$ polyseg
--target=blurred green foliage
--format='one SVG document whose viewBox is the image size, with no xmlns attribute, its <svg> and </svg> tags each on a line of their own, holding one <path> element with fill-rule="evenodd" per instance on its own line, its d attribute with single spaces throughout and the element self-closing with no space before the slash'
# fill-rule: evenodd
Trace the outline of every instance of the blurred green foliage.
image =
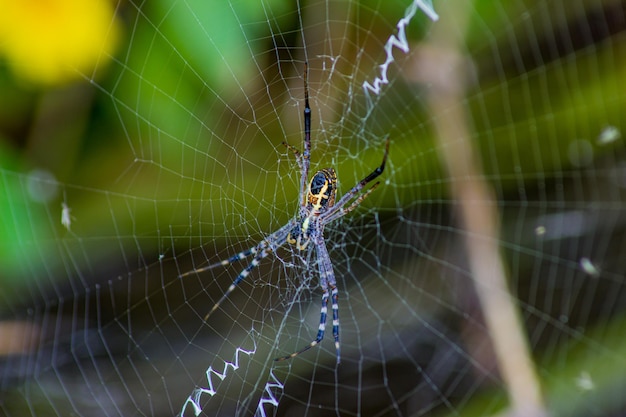
<svg viewBox="0 0 626 417">
<path fill-rule="evenodd" d="M 293 155 L 280 144 L 284 140 L 301 148 L 303 99 L 302 74 L 305 58 L 310 66 L 314 132 L 312 169 L 333 165 L 338 170 L 341 194 L 380 163 L 385 134 L 391 135 L 390 161 L 378 188 L 351 217 L 379 207 L 381 216 L 393 216 L 421 203 L 450 202 L 432 121 L 447 115 L 428 113 L 429 86 L 412 83 L 402 72 L 408 57 L 396 50 L 392 83 L 385 87 L 370 118 L 364 120 L 366 101 L 360 83 L 374 76 L 384 57 L 383 46 L 407 3 L 369 1 L 351 4 L 350 19 L 338 32 L 320 30 L 332 17 L 323 14 L 324 2 L 310 4 L 299 14 L 295 2 L 280 0 L 257 2 L 155 1 L 140 5 L 123 1 L 117 11 L 122 39 L 114 55 L 102 55 L 95 71 L 77 70 L 78 80 L 52 85 L 27 84 L 6 65 L 0 69 L 0 280 L 17 287 L 45 278 L 65 282 L 67 277 L 80 276 L 86 285 L 159 263 L 159 254 L 169 259 L 182 255 L 212 256 L 222 246 L 245 245 L 287 221 L 297 211 L 298 171 Z M 516 204 L 551 178 L 585 168 L 624 149 L 621 137 L 607 144 L 597 139 L 608 125 L 625 133 L 626 38 L 623 29 L 607 27 L 600 37 L 590 16 L 619 5 L 619 1 L 580 2 L 581 7 L 569 8 L 566 1 L 514 1 L 495 3 L 476 0 L 463 47 L 471 85 L 461 105 L 467 108 L 473 141 L 480 154 L 485 176 L 496 188 L 498 204 Z M 571 399 L 571 384 L 562 387 L 559 382 L 580 376 L 584 370 L 576 365 L 555 370 L 545 365 L 553 379 L 546 389 Z M 430 21 L 421 15 L 408 27 L 413 50 L 428 39 Z M 327 45 L 338 39 L 346 49 L 336 73 L 330 74 L 328 59 L 306 48 L 338 53 Z M 589 370 L 602 366 L 582 348 L 571 344 L 571 356 L 586 358 Z M 619 377 L 608 368 L 595 383 L 605 387 Z M 62 202 L 71 209 L 71 229 L 61 225 Z M 576 156 L 582 140 L 591 151 L 591 162 Z M 618 320 L 601 328 L 613 337 L 623 326 Z M 609 352 L 624 352 L 623 342 L 610 337 Z M 523 225 L 519 218 L 503 218 L 504 228 Z M 554 408 L 570 414 L 572 404 L 557 403 Z M 521 253 L 526 242 L 511 241 Z M 312 19 L 301 32 L 304 17 Z M 192 264 L 180 256 L 179 265 Z M 315 38 L 321 33 L 335 39 Z"/>
</svg>

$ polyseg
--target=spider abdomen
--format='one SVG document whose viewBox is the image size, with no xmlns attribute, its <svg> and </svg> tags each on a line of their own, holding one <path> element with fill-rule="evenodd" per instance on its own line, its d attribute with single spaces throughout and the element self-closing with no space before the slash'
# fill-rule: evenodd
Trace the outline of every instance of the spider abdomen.
<svg viewBox="0 0 626 417">
<path fill-rule="evenodd" d="M 309 183 L 307 199 L 307 206 L 319 213 L 322 209 L 332 207 L 335 203 L 337 187 L 337 178 L 335 170 L 332 168 L 326 168 L 316 172 Z"/>
</svg>

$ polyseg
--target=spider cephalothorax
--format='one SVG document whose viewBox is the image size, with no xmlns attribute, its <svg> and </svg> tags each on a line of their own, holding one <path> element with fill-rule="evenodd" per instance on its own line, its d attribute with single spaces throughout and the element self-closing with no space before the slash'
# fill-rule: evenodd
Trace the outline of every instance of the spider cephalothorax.
<svg viewBox="0 0 626 417">
<path fill-rule="evenodd" d="M 378 182 L 363 193 L 359 194 L 366 185 L 383 173 L 388 155 L 389 138 L 386 139 L 384 156 L 381 165 L 360 181 L 336 202 L 337 178 L 334 168 L 327 168 L 317 171 L 309 181 L 308 177 L 310 162 L 311 140 L 311 112 L 308 93 L 307 70 L 305 65 L 304 81 L 305 93 L 304 126 L 304 152 L 302 153 L 294 147 L 283 142 L 285 146 L 294 153 L 300 170 L 300 190 L 299 197 L 300 205 L 298 214 L 285 225 L 270 235 L 255 246 L 228 259 L 182 274 L 181 277 L 194 273 L 199 273 L 220 266 L 225 266 L 254 254 L 254 257 L 250 264 L 244 268 L 204 318 L 206 320 L 259 263 L 264 258 L 286 243 L 294 245 L 298 250 L 316 250 L 320 286 L 323 292 L 319 326 L 316 338 L 302 349 L 289 355 L 274 359 L 278 361 L 294 357 L 320 343 L 324 336 L 327 317 L 327 303 L 330 295 L 332 305 L 333 323 L 333 334 L 335 342 L 337 364 L 340 360 L 338 301 L 338 291 L 331 259 L 325 244 L 323 234 L 325 225 L 347 214 L 359 205 L 379 184 Z M 351 200 L 351 204 L 345 207 Z"/>
</svg>

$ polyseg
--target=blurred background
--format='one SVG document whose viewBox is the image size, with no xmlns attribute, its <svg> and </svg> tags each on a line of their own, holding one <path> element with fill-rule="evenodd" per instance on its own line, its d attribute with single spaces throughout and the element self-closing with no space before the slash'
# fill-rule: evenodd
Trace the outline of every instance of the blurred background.
<svg viewBox="0 0 626 417">
<path fill-rule="evenodd" d="M 624 145 L 626 98 L 626 3 L 620 0 L 408 1 L 203 1 L 61 0 L 0 1 L 0 269 L 0 415 L 420 415 L 513 415 L 616 416 L 626 414 L 626 149 Z M 336 168 L 341 195 L 381 163 L 386 135 L 391 138 L 390 157 L 379 187 L 356 210 L 326 228 L 325 236 L 340 290 L 342 364 L 336 367 L 332 339 L 288 362 L 272 361 L 309 343 L 318 329 L 320 296 L 313 254 L 286 247 L 268 256 L 208 321 L 202 320 L 247 262 L 196 273 L 192 271 L 252 247 L 298 213 L 300 174 L 295 158 L 282 141 L 302 149 L 305 61 L 313 116 L 311 169 Z"/>
</svg>

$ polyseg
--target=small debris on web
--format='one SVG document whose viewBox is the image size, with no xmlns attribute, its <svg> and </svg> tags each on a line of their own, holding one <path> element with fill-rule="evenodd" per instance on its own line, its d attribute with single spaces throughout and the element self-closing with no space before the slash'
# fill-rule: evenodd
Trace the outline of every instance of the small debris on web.
<svg viewBox="0 0 626 417">
<path fill-rule="evenodd" d="M 618 128 L 614 126 L 606 126 L 597 138 L 597 144 L 602 145 L 606 145 L 610 143 L 614 142 L 621 138 L 621 134 Z"/>
<path fill-rule="evenodd" d="M 591 262 L 589 258 L 585 257 L 584 257 L 580 259 L 580 265 L 584 272 L 592 276 L 593 277 L 598 277 L 600 273 L 597 267 Z"/>
</svg>

